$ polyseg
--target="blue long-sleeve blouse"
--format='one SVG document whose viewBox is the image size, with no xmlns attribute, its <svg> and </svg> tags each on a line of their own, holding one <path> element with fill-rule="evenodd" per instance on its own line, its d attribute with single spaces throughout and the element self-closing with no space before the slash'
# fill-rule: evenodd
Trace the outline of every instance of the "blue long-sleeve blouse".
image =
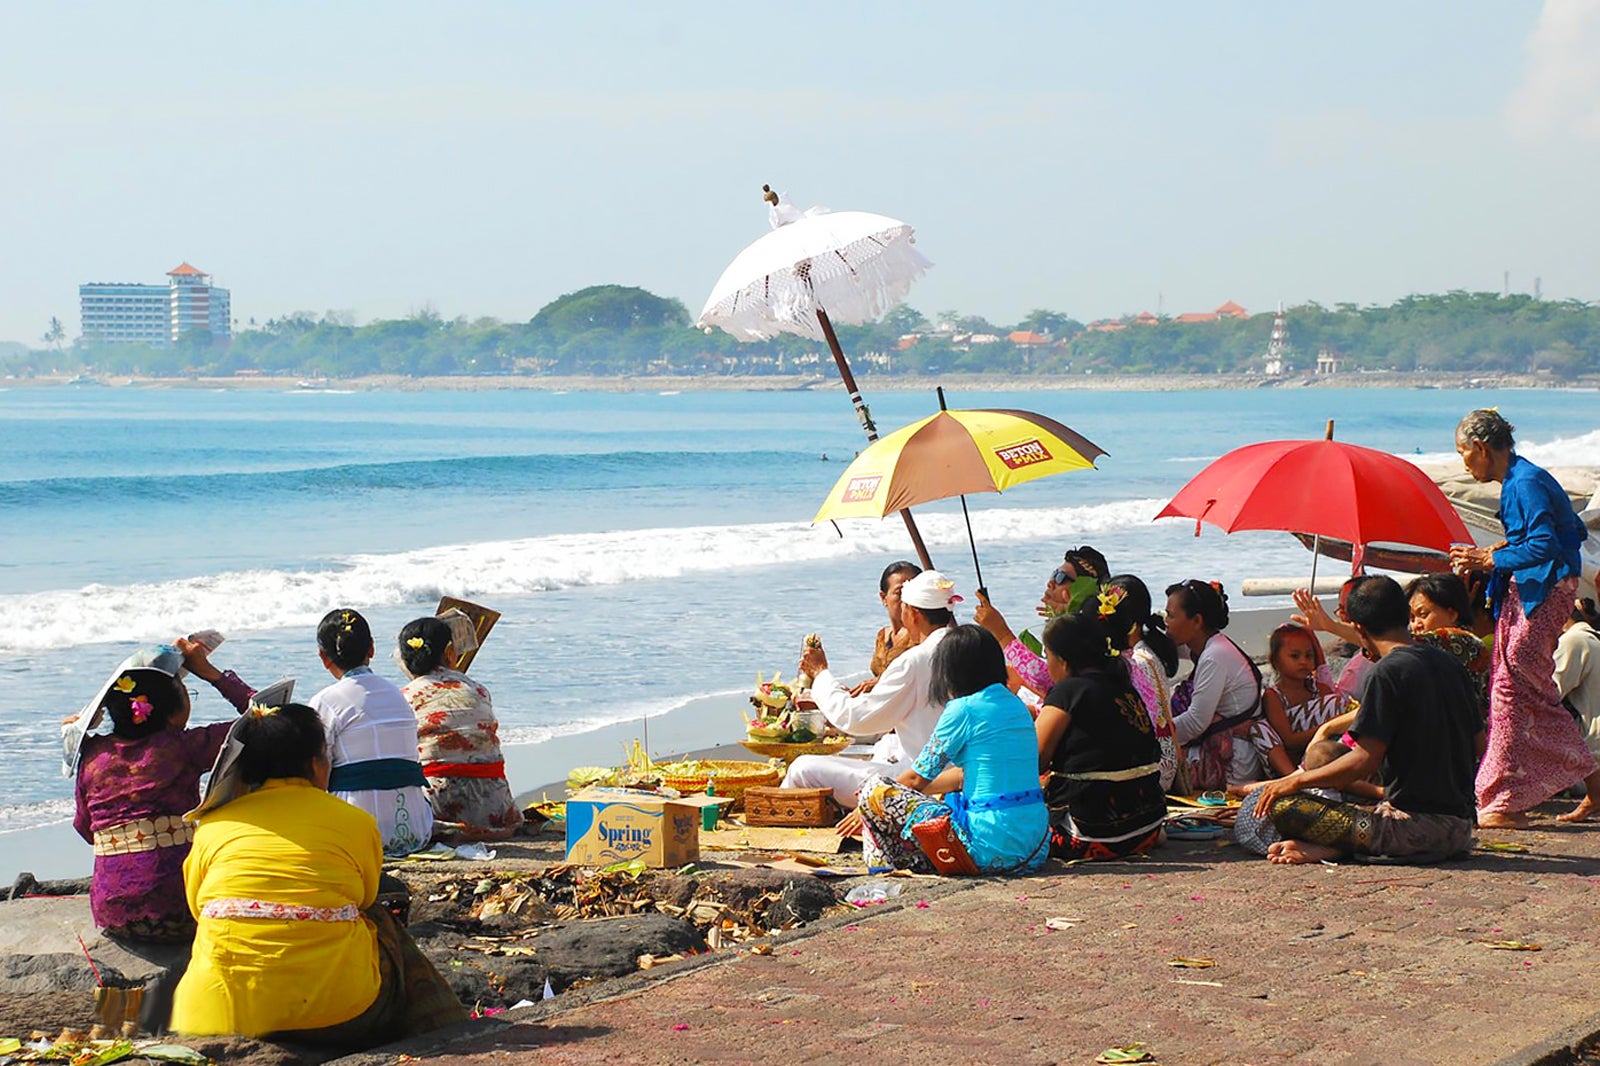
<svg viewBox="0 0 1600 1066">
<path fill-rule="evenodd" d="M 1492 553 L 1495 567 L 1494 602 L 1497 615 L 1508 579 L 1514 576 L 1525 614 L 1532 615 L 1558 581 L 1581 574 L 1580 547 L 1588 532 L 1574 511 L 1564 490 L 1550 473 L 1513 452 L 1501 489 L 1499 513 L 1507 544 Z"/>
</svg>

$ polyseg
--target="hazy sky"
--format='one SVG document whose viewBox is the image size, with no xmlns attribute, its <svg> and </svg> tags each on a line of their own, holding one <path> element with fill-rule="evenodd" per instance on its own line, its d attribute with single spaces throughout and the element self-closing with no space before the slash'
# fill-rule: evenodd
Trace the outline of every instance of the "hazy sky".
<svg viewBox="0 0 1600 1066">
<path fill-rule="evenodd" d="M 768 228 L 758 188 L 768 180 L 799 204 L 876 210 L 911 221 L 935 266 L 910 297 L 926 313 L 954 307 L 1006 323 L 1041 305 L 1087 319 L 1164 306 L 1170 314 L 1236 299 L 1255 311 L 1277 300 L 1388 301 L 1407 292 L 1499 288 L 1503 269 L 1520 290 L 1541 275 L 1546 296 L 1600 299 L 1600 0 L 1173 4 L 1003 3 L 371 4 L 62 5 L 0 0 L 0 338 L 36 342 L 54 313 L 76 334 L 78 283 L 93 280 L 154 280 L 185 259 L 229 285 L 240 322 L 300 309 L 352 311 L 363 321 L 432 306 L 442 314 L 525 319 L 558 294 L 596 283 L 638 284 L 699 308 L 726 262 Z"/>
</svg>

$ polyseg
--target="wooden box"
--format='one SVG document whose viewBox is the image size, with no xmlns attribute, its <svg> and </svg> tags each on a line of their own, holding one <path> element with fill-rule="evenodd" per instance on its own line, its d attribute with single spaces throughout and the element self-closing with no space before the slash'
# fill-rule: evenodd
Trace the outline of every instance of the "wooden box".
<svg viewBox="0 0 1600 1066">
<path fill-rule="evenodd" d="M 825 788 L 786 788 L 758 786 L 747 788 L 744 793 L 744 820 L 748 826 L 827 827 L 837 824 L 842 814 L 833 797 L 832 790 Z"/>
</svg>

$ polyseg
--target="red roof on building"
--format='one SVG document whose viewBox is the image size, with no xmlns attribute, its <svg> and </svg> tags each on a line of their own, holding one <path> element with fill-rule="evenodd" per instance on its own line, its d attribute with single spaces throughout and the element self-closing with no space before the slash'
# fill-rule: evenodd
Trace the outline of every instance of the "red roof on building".
<svg viewBox="0 0 1600 1066">
<path fill-rule="evenodd" d="M 1176 321 L 1182 323 L 1192 323 L 1216 321 L 1220 316 L 1214 312 L 1194 312 L 1192 313 L 1184 313 L 1176 316 Z"/>
<path fill-rule="evenodd" d="M 1139 324 L 1156 324 L 1160 321 L 1157 316 L 1147 311 L 1135 316 L 1134 321 Z"/>
<path fill-rule="evenodd" d="M 1050 337 L 1037 333 L 1019 330 L 1008 333 L 1008 340 L 1015 345 L 1033 346 L 1049 345 Z"/>
<path fill-rule="evenodd" d="M 1245 308 L 1230 299 L 1222 305 L 1215 309 L 1218 316 L 1239 317 L 1248 317 L 1248 313 Z"/>
<path fill-rule="evenodd" d="M 168 276 L 206 276 L 204 272 L 196 268 L 185 261 L 175 268 L 168 272 Z"/>
</svg>

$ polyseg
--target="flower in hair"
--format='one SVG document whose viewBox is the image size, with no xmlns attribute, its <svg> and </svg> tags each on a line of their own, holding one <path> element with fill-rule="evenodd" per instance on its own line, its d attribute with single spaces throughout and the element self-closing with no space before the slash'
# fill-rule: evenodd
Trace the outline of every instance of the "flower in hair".
<svg viewBox="0 0 1600 1066">
<path fill-rule="evenodd" d="M 269 706 L 252 703 L 249 708 L 249 713 L 252 717 L 259 718 L 269 717 L 278 713 L 281 708 L 277 706 Z"/>
<path fill-rule="evenodd" d="M 421 649 L 425 647 L 425 642 L 423 638 L 419 637 L 413 637 L 406 641 L 407 646 L 416 649 Z"/>
<path fill-rule="evenodd" d="M 1101 618 L 1109 617 L 1115 614 L 1120 604 L 1127 594 L 1125 589 L 1118 586 L 1109 586 L 1098 593 L 1098 613 Z"/>
<path fill-rule="evenodd" d="M 136 681 L 127 674 L 123 674 L 112 685 L 113 689 L 119 692 L 126 693 L 131 693 L 136 688 Z"/>
<path fill-rule="evenodd" d="M 130 702 L 132 719 L 135 724 L 144 724 L 150 717 L 153 712 L 153 707 L 147 696 L 141 694 L 133 698 Z"/>
<path fill-rule="evenodd" d="M 1108 655 L 1113 658 L 1120 658 L 1120 650 L 1115 647 L 1112 639 L 1108 636 L 1106 640 Z"/>
</svg>

